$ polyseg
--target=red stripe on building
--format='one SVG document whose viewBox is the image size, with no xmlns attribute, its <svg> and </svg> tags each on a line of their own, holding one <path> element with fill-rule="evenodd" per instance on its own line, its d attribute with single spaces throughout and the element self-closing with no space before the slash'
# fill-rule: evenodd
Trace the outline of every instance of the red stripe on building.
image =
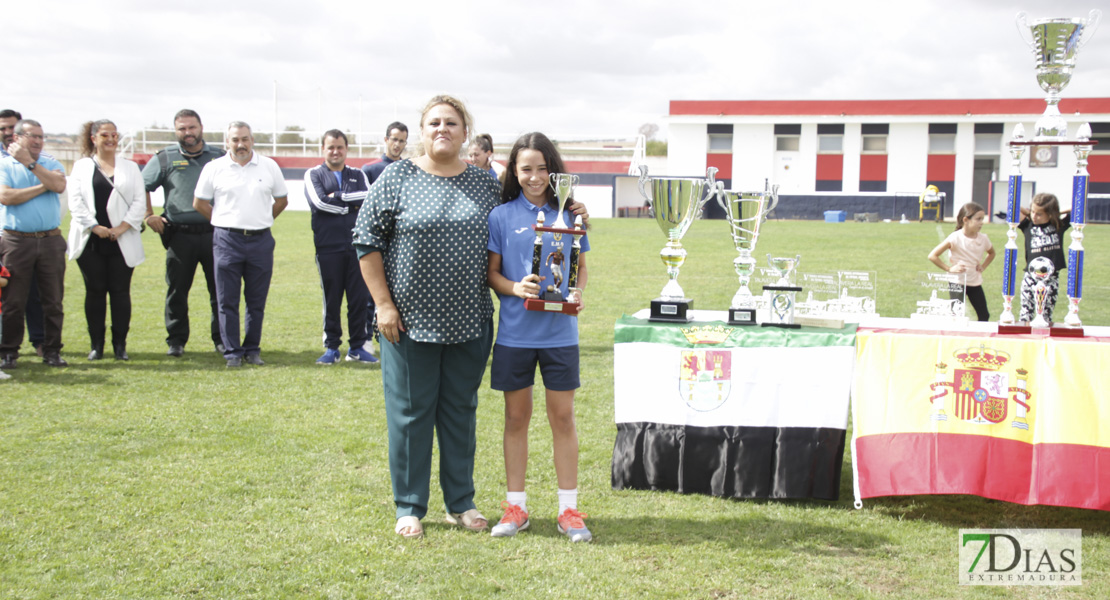
<svg viewBox="0 0 1110 600">
<path fill-rule="evenodd" d="M 854 441 L 861 497 L 932 494 L 970 494 L 1020 504 L 1041 504 L 1103 510 L 1110 509 L 1110 448 L 1073 444 L 1032 444 L 982 435 L 935 433 L 901 433 L 863 436 Z"/>
<path fill-rule="evenodd" d="M 748 101 L 703 100 L 673 100 L 670 104 L 670 115 L 710 115 L 779 116 L 800 115 L 847 116 L 941 115 L 961 116 L 986 115 L 1038 115 L 1044 112 L 1045 104 L 1043 99 L 920 99 L 916 100 L 828 100 L 810 101 L 788 100 Z M 1059 105 L 1061 113 L 1102 114 L 1110 113 L 1110 98 L 1064 98 Z"/>
<path fill-rule="evenodd" d="M 816 157 L 816 179 L 819 181 L 843 181 L 843 154 L 818 154 Z"/>
<path fill-rule="evenodd" d="M 1095 182 L 1110 182 L 1110 154 L 1093 154 L 1089 156 L 1088 171 L 1090 175 L 1090 181 Z"/>
<path fill-rule="evenodd" d="M 887 177 L 887 172 L 888 156 L 884 154 L 880 155 L 872 154 L 864 154 L 860 156 L 860 181 L 886 181 Z"/>
<path fill-rule="evenodd" d="M 733 155 L 730 153 L 714 153 L 706 155 L 706 167 L 715 167 L 719 170 L 715 176 L 716 179 L 731 179 L 733 167 Z"/>
<path fill-rule="evenodd" d="M 926 179 L 929 181 L 946 181 L 950 182 L 955 180 L 955 174 L 956 154 L 930 154 L 927 158 L 927 170 Z"/>
</svg>

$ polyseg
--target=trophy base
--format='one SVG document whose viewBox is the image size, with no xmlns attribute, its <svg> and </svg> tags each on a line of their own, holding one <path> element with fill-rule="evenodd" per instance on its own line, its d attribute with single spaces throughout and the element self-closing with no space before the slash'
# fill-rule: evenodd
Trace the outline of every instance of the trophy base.
<svg viewBox="0 0 1110 600">
<path fill-rule="evenodd" d="M 766 327 L 774 327 L 790 329 L 799 329 L 803 326 L 798 323 L 775 323 L 765 322 L 760 325 Z"/>
<path fill-rule="evenodd" d="M 581 305 L 575 302 L 553 301 L 538 299 L 525 299 L 524 304 L 526 310 L 530 311 L 560 313 L 574 316 L 578 315 Z"/>
<path fill-rule="evenodd" d="M 729 318 L 727 324 L 737 326 L 753 326 L 758 325 L 756 318 L 756 308 L 731 308 L 728 310 Z"/>
<path fill-rule="evenodd" d="M 1003 335 L 1023 335 L 1032 333 L 1032 326 L 1026 323 L 1027 324 L 998 324 L 998 334 Z"/>
<path fill-rule="evenodd" d="M 1082 327 L 1065 326 L 1052 326 L 1049 331 L 1052 337 L 1085 337 L 1084 330 Z"/>
<path fill-rule="evenodd" d="M 671 300 L 659 298 L 651 301 L 649 321 L 658 322 L 687 323 L 692 321 L 692 316 L 689 315 L 689 311 L 692 310 L 692 300 L 687 298 L 676 300 Z"/>
</svg>

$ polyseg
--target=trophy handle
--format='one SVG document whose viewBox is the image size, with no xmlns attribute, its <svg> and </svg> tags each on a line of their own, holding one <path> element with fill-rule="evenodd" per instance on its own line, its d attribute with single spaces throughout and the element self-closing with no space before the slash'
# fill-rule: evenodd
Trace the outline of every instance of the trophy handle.
<svg viewBox="0 0 1110 600">
<path fill-rule="evenodd" d="M 1089 14 L 1083 36 L 1076 46 L 1078 50 L 1083 47 L 1090 39 L 1096 31 L 1101 20 L 1102 12 L 1098 9 L 1092 9 Z"/>
<path fill-rule="evenodd" d="M 728 214 L 727 199 L 726 192 L 724 189 L 724 182 L 716 182 L 716 197 L 718 205 L 724 210 L 726 215 Z"/>
<path fill-rule="evenodd" d="M 647 165 L 639 165 L 640 175 L 638 182 L 638 187 L 641 194 L 644 199 L 650 202 L 652 199 L 646 189 L 646 185 L 649 180 L 648 173 L 648 169 Z"/>
<path fill-rule="evenodd" d="M 718 171 L 717 167 L 707 167 L 706 177 L 707 189 L 704 199 L 703 197 L 698 204 L 698 209 L 699 213 L 694 218 L 701 218 L 702 216 L 701 212 L 705 205 L 711 197 L 716 196 L 719 198 L 718 191 L 718 184 L 715 180 L 715 176 Z M 723 186 L 723 181 L 721 185 Z"/>
<path fill-rule="evenodd" d="M 1036 49 L 1036 44 L 1032 37 L 1032 33 L 1028 24 L 1027 13 L 1024 11 L 1020 11 L 1015 16 L 1015 24 L 1022 39 L 1031 49 Z"/>
<path fill-rule="evenodd" d="M 768 179 L 765 179 L 765 191 L 769 191 L 772 200 L 770 206 L 764 210 L 762 217 L 763 219 L 776 208 L 779 200 L 778 192 L 779 186 L 778 184 L 771 186 Z"/>
</svg>

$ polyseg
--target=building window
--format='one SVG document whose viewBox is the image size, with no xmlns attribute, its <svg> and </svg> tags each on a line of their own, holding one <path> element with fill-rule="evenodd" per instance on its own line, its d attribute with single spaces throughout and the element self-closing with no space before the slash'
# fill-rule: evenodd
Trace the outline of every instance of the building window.
<svg viewBox="0 0 1110 600">
<path fill-rule="evenodd" d="M 887 135 L 864 135 L 862 138 L 862 145 L 861 152 L 867 154 L 882 154 L 887 152 Z"/>
<path fill-rule="evenodd" d="M 889 124 L 865 123 L 861 125 L 862 142 L 861 147 L 861 154 L 885 154 L 887 151 L 887 137 L 889 133 Z"/>
<path fill-rule="evenodd" d="M 975 136 L 975 154 L 987 154 L 996 155 L 1000 154 L 1002 146 L 1002 134 L 987 134 L 977 133 Z"/>
<path fill-rule="evenodd" d="M 800 145 L 800 136 L 778 135 L 780 136 L 776 136 L 776 151 L 799 151 Z"/>
<path fill-rule="evenodd" d="M 727 134 L 709 134 L 707 151 L 710 153 L 731 153 L 733 150 L 733 137 L 731 133 Z"/>
<path fill-rule="evenodd" d="M 838 154 L 843 152 L 843 135 L 822 135 L 818 137 L 818 153 L 829 153 Z"/>
<path fill-rule="evenodd" d="M 1110 154 L 1110 123 L 1090 123 L 1092 130 L 1092 135 L 1091 140 L 1099 143 L 1093 146 L 1092 153 L 1103 154 Z"/>
<path fill-rule="evenodd" d="M 955 154 L 955 134 L 929 134 L 929 154 Z"/>
</svg>

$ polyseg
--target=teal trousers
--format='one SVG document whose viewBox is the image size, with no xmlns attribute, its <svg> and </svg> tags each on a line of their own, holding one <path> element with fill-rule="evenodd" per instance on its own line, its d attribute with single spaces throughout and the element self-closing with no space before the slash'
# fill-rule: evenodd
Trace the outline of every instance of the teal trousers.
<svg viewBox="0 0 1110 600">
<path fill-rule="evenodd" d="M 479 338 L 458 344 L 439 344 L 414 341 L 404 334 L 396 344 L 381 339 L 381 360 L 389 442 L 389 463 L 397 518 L 405 516 L 425 517 L 428 507 L 433 437 L 439 441 L 440 482 L 447 511 L 457 513 L 475 508 L 473 475 L 476 440 L 477 392 L 482 380 L 492 345 L 493 327 L 491 319 Z"/>
</svg>

